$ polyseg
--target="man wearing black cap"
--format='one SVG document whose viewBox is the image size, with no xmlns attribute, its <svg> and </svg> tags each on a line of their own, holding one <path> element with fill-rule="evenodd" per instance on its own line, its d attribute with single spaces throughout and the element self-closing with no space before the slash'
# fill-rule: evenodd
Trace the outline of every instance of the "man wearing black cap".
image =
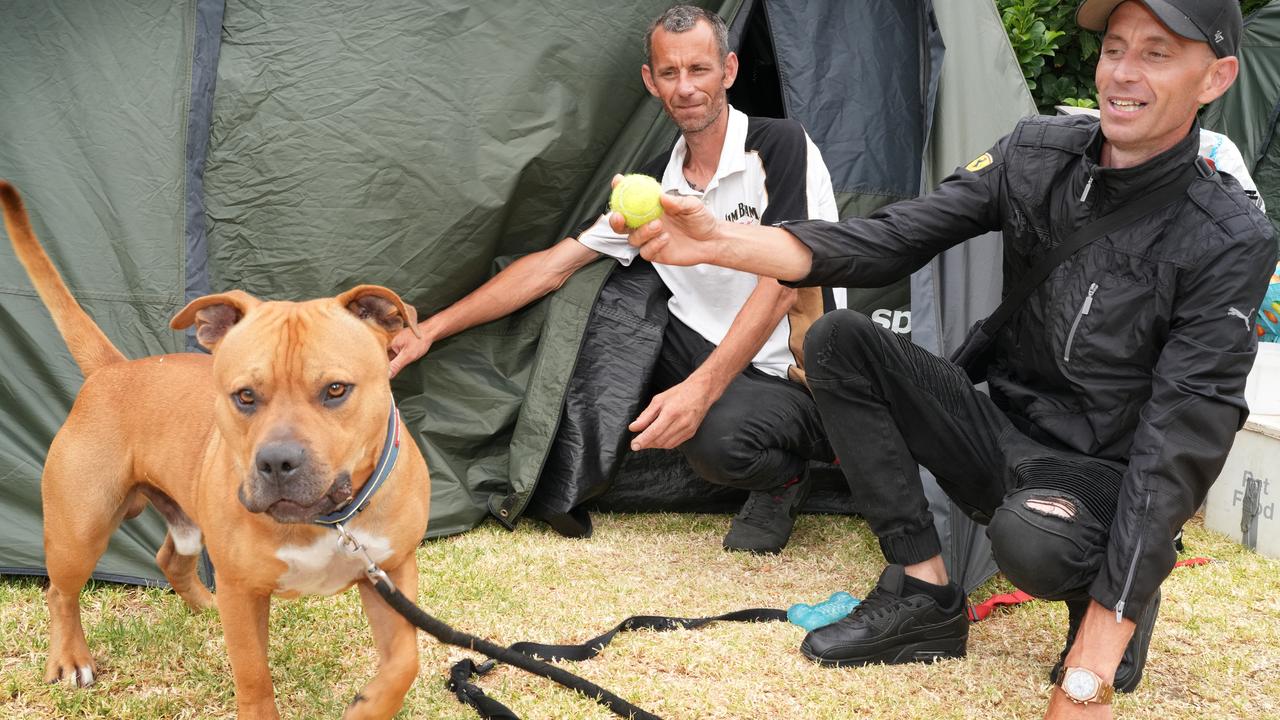
<svg viewBox="0 0 1280 720">
<path fill-rule="evenodd" d="M 948 579 L 916 464 L 929 468 L 952 499 L 988 528 L 997 564 L 1014 584 L 1035 596 L 1067 602 L 1070 622 L 1046 717 L 1109 717 L 1112 690 L 1131 691 L 1139 682 L 1159 602 L 1159 586 L 1175 564 L 1174 535 L 1200 506 L 1247 414 L 1242 391 L 1257 346 L 1249 318 L 1261 300 L 1277 252 L 1272 227 L 1232 179 L 1198 160 L 1197 108 L 1226 92 L 1238 73 L 1237 51 L 1242 23 L 1237 0 L 1086 0 L 1077 11 L 1080 26 L 1104 33 L 1096 74 L 1100 117 L 1027 117 L 1012 132 L 925 197 L 891 205 L 867 219 L 745 228 L 718 223 L 697 204 L 663 197 L 666 216 L 630 234 L 645 258 L 672 264 L 715 263 L 801 285 L 880 286 L 905 276 L 945 249 L 990 230 L 1002 230 L 1004 285 L 1010 311 L 984 354 L 990 396 L 977 391 L 959 368 L 891 335 L 855 312 L 829 313 L 807 333 L 808 383 L 859 506 L 890 564 L 853 615 L 807 635 L 801 652 L 827 666 L 924 661 L 965 655 L 968 629 L 962 590 Z"/>
</svg>

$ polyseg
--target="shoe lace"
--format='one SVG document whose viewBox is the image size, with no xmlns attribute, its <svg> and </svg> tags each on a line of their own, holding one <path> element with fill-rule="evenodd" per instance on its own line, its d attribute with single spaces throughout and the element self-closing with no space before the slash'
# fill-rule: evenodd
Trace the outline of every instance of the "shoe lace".
<svg viewBox="0 0 1280 720">
<path fill-rule="evenodd" d="M 867 595 L 853 610 L 853 617 L 871 620 L 879 618 L 894 610 L 896 606 L 900 604 L 902 599 L 895 594 L 888 591 L 877 585 Z"/>
<path fill-rule="evenodd" d="M 767 526 L 775 513 L 779 504 L 778 500 L 768 493 L 762 492 L 753 492 L 742 508 L 740 518 L 743 523 L 759 527 Z"/>
</svg>

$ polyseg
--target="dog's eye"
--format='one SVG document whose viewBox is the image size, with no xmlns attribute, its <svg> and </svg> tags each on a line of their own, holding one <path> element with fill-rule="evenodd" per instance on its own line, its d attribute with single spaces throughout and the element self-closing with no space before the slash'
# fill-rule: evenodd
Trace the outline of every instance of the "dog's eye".
<svg viewBox="0 0 1280 720">
<path fill-rule="evenodd" d="M 232 398 L 239 409 L 244 410 L 251 410 L 255 404 L 256 398 L 253 390 L 247 388 L 243 388 L 232 394 Z"/>
<path fill-rule="evenodd" d="M 350 392 L 352 385 L 346 383 L 334 382 L 326 386 L 322 398 L 322 402 L 328 406 L 334 406 L 343 402 Z"/>
</svg>

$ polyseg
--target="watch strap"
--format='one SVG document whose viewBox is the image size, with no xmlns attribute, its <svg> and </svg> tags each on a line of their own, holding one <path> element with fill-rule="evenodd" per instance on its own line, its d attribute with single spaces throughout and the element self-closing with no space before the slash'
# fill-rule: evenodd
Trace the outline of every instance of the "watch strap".
<svg viewBox="0 0 1280 720">
<path fill-rule="evenodd" d="M 1113 685 L 1102 680 L 1101 676 L 1088 668 L 1076 666 L 1064 667 L 1058 681 L 1057 686 L 1071 702 L 1082 705 L 1093 704 L 1105 705 L 1111 703 L 1114 696 L 1115 690 Z M 1067 677 L 1074 671 L 1083 671 L 1094 677 L 1097 683 L 1097 688 L 1092 697 L 1082 700 L 1075 697 L 1064 687 Z"/>
</svg>

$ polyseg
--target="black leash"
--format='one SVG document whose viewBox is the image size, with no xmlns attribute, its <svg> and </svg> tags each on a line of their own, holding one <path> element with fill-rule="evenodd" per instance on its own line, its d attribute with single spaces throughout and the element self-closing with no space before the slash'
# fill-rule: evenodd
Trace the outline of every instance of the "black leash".
<svg viewBox="0 0 1280 720">
<path fill-rule="evenodd" d="M 613 629 L 582 644 L 558 645 L 523 642 L 505 648 L 487 640 L 456 630 L 425 612 L 398 590 L 387 575 L 370 558 L 364 548 L 339 522 L 333 526 L 340 536 L 340 544 L 351 552 L 364 554 L 368 561 L 365 571 L 367 579 L 388 604 L 414 625 L 446 644 L 482 653 L 492 659 L 477 666 L 470 658 L 456 663 L 451 670 L 447 686 L 461 702 L 474 708 L 485 720 L 521 720 L 517 716 L 470 681 L 473 676 L 481 676 L 493 669 L 497 660 L 552 680 L 597 702 L 619 716 L 633 720 L 662 720 L 659 716 L 649 713 L 586 679 L 537 659 L 534 655 L 554 660 L 585 660 L 596 656 L 621 632 L 643 629 L 666 631 L 677 629 L 694 629 L 716 621 L 778 621 L 787 619 L 785 610 L 769 609 L 747 609 L 712 617 L 682 618 L 659 616 L 634 616 L 625 620 Z"/>
<path fill-rule="evenodd" d="M 746 609 L 712 617 L 684 618 L 661 616 L 633 616 L 621 622 L 611 630 L 581 644 L 544 644 L 529 642 L 516 643 L 506 648 L 524 655 L 557 660 L 587 660 L 596 656 L 621 632 L 643 629 L 661 632 L 678 629 L 695 629 L 716 621 L 737 621 L 752 622 L 783 621 L 787 619 L 786 611 L 775 609 Z M 520 720 L 517 716 L 499 702 L 485 695 L 482 689 L 470 681 L 472 676 L 482 676 L 492 670 L 496 663 L 492 660 L 477 666 L 468 658 L 455 664 L 451 670 L 448 686 L 463 703 L 471 706 L 486 720 Z"/>
<path fill-rule="evenodd" d="M 658 716 L 643 710 L 609 691 L 583 678 L 519 652 L 503 647 L 484 639 L 454 629 L 426 613 L 396 589 L 384 573 L 379 570 L 379 576 L 371 580 L 375 589 L 393 608 L 413 624 L 444 643 L 479 652 L 495 660 L 515 666 L 537 675 L 548 678 L 565 687 L 576 691 L 606 707 L 619 716 L 636 720 L 662 720 Z M 484 706 L 501 714 L 485 715 L 481 705 L 473 703 L 472 699 L 484 696 L 477 686 L 469 693 L 463 684 L 454 688 L 459 700 L 482 710 L 482 717 L 519 719 L 504 706 L 486 697 Z M 455 685 L 452 672 L 449 685 Z"/>
</svg>

